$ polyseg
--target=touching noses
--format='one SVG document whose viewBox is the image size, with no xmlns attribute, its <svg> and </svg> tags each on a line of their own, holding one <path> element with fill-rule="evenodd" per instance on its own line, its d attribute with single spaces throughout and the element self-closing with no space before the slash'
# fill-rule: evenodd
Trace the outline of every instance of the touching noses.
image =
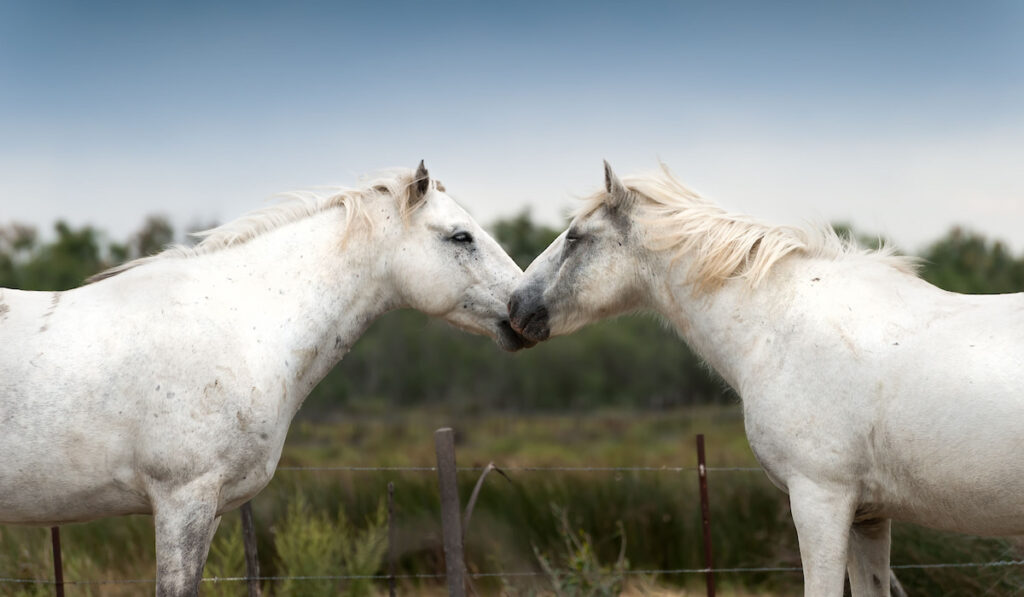
<svg viewBox="0 0 1024 597">
<path fill-rule="evenodd" d="M 534 342 L 539 342 L 547 339 L 550 333 L 548 321 L 548 311 L 542 300 L 541 293 L 528 287 L 518 289 L 513 293 L 508 303 L 509 319 L 512 328 L 522 336 Z"/>
</svg>

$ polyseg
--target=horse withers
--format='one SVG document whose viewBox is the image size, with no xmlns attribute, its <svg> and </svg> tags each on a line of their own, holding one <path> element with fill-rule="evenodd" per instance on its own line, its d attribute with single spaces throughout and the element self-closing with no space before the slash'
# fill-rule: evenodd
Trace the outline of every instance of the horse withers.
<svg viewBox="0 0 1024 597">
<path fill-rule="evenodd" d="M 414 308 L 474 333 L 490 336 L 505 350 L 516 350 L 529 343 L 510 329 L 505 304 L 522 272 L 485 231 L 432 180 L 421 162 L 419 169 L 395 171 L 358 189 L 342 189 L 326 194 L 295 193 L 287 200 L 207 232 L 195 248 L 175 248 L 108 270 L 89 285 L 63 292 L 0 291 L 0 523 L 54 525 L 119 515 L 153 513 L 156 535 L 158 596 L 195 595 L 219 515 L 249 500 L 269 482 L 277 466 L 290 421 L 310 391 L 343 356 L 375 318 L 393 309 Z"/>
<path fill-rule="evenodd" d="M 942 291 L 917 277 L 914 260 L 886 251 L 863 251 L 828 228 L 814 230 L 769 226 L 745 216 L 728 213 L 681 185 L 668 171 L 621 180 L 605 165 L 605 189 L 591 197 L 561 235 L 530 265 L 509 303 L 512 326 L 534 342 L 569 333 L 592 321 L 639 309 L 658 313 L 741 395 L 748 442 L 771 480 L 788 493 L 800 545 L 806 596 L 842 596 L 845 566 L 854 595 L 890 595 L 889 553 L 891 520 L 903 520 L 941 529 L 988 535 L 1024 535 L 1024 294 L 969 296 Z"/>
</svg>

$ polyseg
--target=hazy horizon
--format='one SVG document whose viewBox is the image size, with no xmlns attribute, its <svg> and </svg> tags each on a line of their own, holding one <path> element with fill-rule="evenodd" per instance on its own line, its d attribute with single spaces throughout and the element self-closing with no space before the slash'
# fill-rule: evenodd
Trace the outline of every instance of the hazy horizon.
<svg viewBox="0 0 1024 597">
<path fill-rule="evenodd" d="M 623 175 L 667 163 L 683 181 L 727 207 L 780 225 L 833 220 L 890 238 L 911 253 L 960 224 L 1024 252 L 1024 175 L 1024 4 L 860 3 L 853 5 L 788 4 L 594 3 L 303 3 L 284 5 L 258 2 L 158 7 L 96 3 L 2 3 L 0 16 L 0 224 L 21 221 L 48 230 L 56 219 L 97 226 L 118 240 L 137 230 L 148 214 L 167 214 L 179 229 L 198 223 L 226 222 L 261 206 L 276 192 L 329 184 L 354 185 L 362 175 L 391 166 L 413 167 L 420 159 L 483 224 L 530 209 L 538 221 L 558 227 L 572 202 L 600 186 L 602 158 Z"/>
</svg>

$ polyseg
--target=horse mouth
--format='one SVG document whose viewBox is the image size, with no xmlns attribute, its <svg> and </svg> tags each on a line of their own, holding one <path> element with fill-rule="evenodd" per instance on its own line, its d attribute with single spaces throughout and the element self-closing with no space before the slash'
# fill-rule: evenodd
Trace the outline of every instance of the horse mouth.
<svg viewBox="0 0 1024 597">
<path fill-rule="evenodd" d="M 526 348 L 532 348 L 537 342 L 518 333 L 512 326 L 508 319 L 502 320 L 498 323 L 499 333 L 498 342 L 500 347 L 510 352 L 514 352 Z"/>
<path fill-rule="evenodd" d="M 548 339 L 550 335 L 550 329 L 548 325 L 548 313 L 546 307 L 541 307 L 523 317 L 520 312 L 510 318 L 512 329 L 516 331 L 521 336 L 534 344 Z"/>
</svg>

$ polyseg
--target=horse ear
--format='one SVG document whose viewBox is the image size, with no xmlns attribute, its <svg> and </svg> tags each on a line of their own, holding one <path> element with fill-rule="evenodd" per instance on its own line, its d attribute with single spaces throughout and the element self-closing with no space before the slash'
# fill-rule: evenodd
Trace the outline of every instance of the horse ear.
<svg viewBox="0 0 1024 597">
<path fill-rule="evenodd" d="M 629 210 L 635 201 L 635 194 L 624 185 L 612 170 L 607 161 L 604 161 L 605 185 L 607 194 L 606 205 L 612 209 L 620 209 Z"/>
<path fill-rule="evenodd" d="M 409 201 L 410 205 L 414 205 L 423 199 L 429 189 L 430 183 L 429 173 L 425 167 L 424 161 L 422 159 L 414 174 L 409 194 Z"/>
</svg>

